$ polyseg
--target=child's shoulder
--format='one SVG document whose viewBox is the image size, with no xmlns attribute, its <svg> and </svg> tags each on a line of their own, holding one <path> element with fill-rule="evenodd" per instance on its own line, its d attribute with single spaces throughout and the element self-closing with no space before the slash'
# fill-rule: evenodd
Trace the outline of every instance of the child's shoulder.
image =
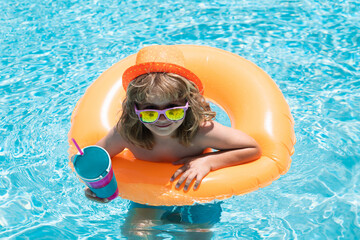
<svg viewBox="0 0 360 240">
<path fill-rule="evenodd" d="M 200 132 L 206 132 L 216 130 L 220 128 L 220 129 L 223 128 L 229 128 L 215 121 L 211 120 L 208 121 L 205 121 L 200 124 L 199 129 Z"/>
<path fill-rule="evenodd" d="M 194 139 L 194 144 L 197 145 L 207 148 L 216 148 L 220 146 L 222 144 L 227 141 L 227 139 L 231 134 L 232 129 L 225 126 L 217 122 L 213 121 L 207 121 L 200 124 L 199 129 L 195 138 Z"/>
<path fill-rule="evenodd" d="M 203 122 L 200 127 L 197 135 L 195 139 L 196 143 L 200 146 L 213 148 L 216 149 L 229 149 L 242 148 L 250 146 L 259 147 L 255 140 L 245 133 L 240 130 L 233 128 L 228 127 L 214 121 Z"/>
<path fill-rule="evenodd" d="M 215 121 L 206 121 L 200 125 L 199 130 L 197 136 L 198 139 L 202 139 L 202 141 L 228 141 L 229 138 L 243 140 L 247 135 L 241 131 L 237 129 L 225 126 Z"/>
<path fill-rule="evenodd" d="M 227 131 L 228 129 L 229 128 L 215 121 L 213 121 L 209 120 L 211 121 L 206 121 L 200 124 L 198 134 L 199 137 L 212 137 L 216 136 L 220 134 L 221 135 L 223 131 Z"/>
</svg>

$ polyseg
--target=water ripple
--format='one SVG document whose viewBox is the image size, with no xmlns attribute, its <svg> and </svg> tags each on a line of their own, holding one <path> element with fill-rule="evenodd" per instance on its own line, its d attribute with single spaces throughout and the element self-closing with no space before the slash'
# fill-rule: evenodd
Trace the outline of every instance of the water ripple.
<svg viewBox="0 0 360 240">
<path fill-rule="evenodd" d="M 194 44 L 218 47 L 238 54 L 254 62 L 266 71 L 276 82 L 289 104 L 296 123 L 295 129 L 298 142 L 290 171 L 269 187 L 224 201 L 221 221 L 212 228 L 213 239 L 308 239 L 321 238 L 356 239 L 359 231 L 359 169 L 360 151 L 358 147 L 360 131 L 360 80 L 360 20 L 359 3 L 353 0 L 335 1 L 290 0 L 254 1 L 217 0 L 213 1 L 125 1 L 46 1 L 35 0 L 13 2 L 0 0 L 0 117 L 0 238 L 77 238 L 98 237 L 121 238 L 121 229 L 127 216 L 128 202 L 120 199 L 108 205 L 99 205 L 86 201 L 83 195 L 83 187 L 69 168 L 67 152 L 67 133 L 70 127 L 70 117 L 76 102 L 99 74 L 123 57 L 136 52 L 140 47 L 152 44 Z M 173 237 L 180 239 L 185 234 L 180 226 L 159 224 L 155 229 L 149 230 L 149 234 L 159 238 Z"/>
</svg>

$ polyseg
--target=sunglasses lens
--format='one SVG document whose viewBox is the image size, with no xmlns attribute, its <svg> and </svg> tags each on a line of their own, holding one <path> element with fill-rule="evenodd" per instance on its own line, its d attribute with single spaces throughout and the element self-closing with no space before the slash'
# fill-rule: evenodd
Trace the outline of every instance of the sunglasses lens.
<svg viewBox="0 0 360 240">
<path fill-rule="evenodd" d="M 180 120 L 183 118 L 184 118 L 184 113 L 185 113 L 184 109 L 178 108 L 180 109 L 175 109 L 167 110 L 165 113 L 168 119 L 171 120 L 175 121 Z"/>
<path fill-rule="evenodd" d="M 147 123 L 151 123 L 156 121 L 158 117 L 158 113 L 155 111 L 144 111 L 140 112 L 140 117 L 142 122 Z"/>
</svg>

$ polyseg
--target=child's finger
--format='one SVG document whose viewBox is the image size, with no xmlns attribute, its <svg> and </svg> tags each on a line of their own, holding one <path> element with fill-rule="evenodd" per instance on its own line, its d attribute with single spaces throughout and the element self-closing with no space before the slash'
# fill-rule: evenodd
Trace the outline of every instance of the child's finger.
<svg viewBox="0 0 360 240">
<path fill-rule="evenodd" d="M 198 175 L 197 175 L 195 183 L 193 188 L 194 188 L 195 191 L 199 186 L 201 182 L 204 177 L 204 176 L 200 174 Z"/>
<path fill-rule="evenodd" d="M 86 188 L 85 191 L 85 196 L 89 199 L 96 202 L 101 203 L 107 203 L 110 201 L 106 198 L 101 198 L 97 197 L 95 193 L 94 193 L 88 188 Z"/>
<path fill-rule="evenodd" d="M 175 173 L 173 175 L 170 179 L 171 182 L 175 180 L 178 176 L 186 170 L 186 168 L 187 167 L 183 166 L 181 167 L 175 171 Z"/>
<path fill-rule="evenodd" d="M 184 188 L 185 192 L 186 191 L 193 180 L 196 176 L 196 173 L 193 173 L 189 174 L 189 175 L 186 180 Z"/>
<path fill-rule="evenodd" d="M 90 190 L 91 189 L 87 187 L 87 188 L 84 189 L 86 195 L 92 197 L 96 197 L 96 194 Z"/>
<path fill-rule="evenodd" d="M 190 173 L 188 172 L 190 171 L 185 171 L 179 179 L 175 187 L 178 188 L 182 185 L 182 184 L 187 178 Z"/>
<path fill-rule="evenodd" d="M 178 165 L 187 163 L 186 162 L 186 158 L 185 158 L 172 162 L 173 165 Z"/>
</svg>

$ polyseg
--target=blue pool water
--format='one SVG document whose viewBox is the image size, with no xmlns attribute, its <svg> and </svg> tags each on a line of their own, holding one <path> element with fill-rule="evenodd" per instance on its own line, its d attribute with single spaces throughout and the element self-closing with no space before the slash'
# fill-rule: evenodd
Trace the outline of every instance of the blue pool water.
<svg viewBox="0 0 360 240">
<path fill-rule="evenodd" d="M 83 195 L 83 187 L 68 166 L 68 149 L 67 136 L 70 126 L 70 117 L 76 102 L 84 93 L 86 89 L 101 73 L 119 60 L 149 44 L 194 44 L 218 47 L 238 54 L 256 63 L 272 77 L 284 94 L 296 122 L 295 129 L 297 140 L 292 165 L 288 173 L 268 187 L 243 196 L 237 196 L 222 202 L 221 219 L 203 234 L 196 225 L 187 226 L 187 230 L 176 224 L 160 224 L 145 228 L 144 239 L 184 239 L 187 233 L 198 234 L 196 239 L 209 234 L 215 239 L 358 239 L 360 235 L 360 71 L 360 2 L 355 0 L 332 1 L 322 0 L 268 0 L 226 0 L 204 1 L 176 0 L 127 1 L 23 0 L 14 1 L 0 0 L 0 176 L 0 238 L 60 239 L 95 238 L 125 239 L 124 230 L 130 202 L 119 198 L 109 204 L 103 205 L 87 201 Z"/>
</svg>

